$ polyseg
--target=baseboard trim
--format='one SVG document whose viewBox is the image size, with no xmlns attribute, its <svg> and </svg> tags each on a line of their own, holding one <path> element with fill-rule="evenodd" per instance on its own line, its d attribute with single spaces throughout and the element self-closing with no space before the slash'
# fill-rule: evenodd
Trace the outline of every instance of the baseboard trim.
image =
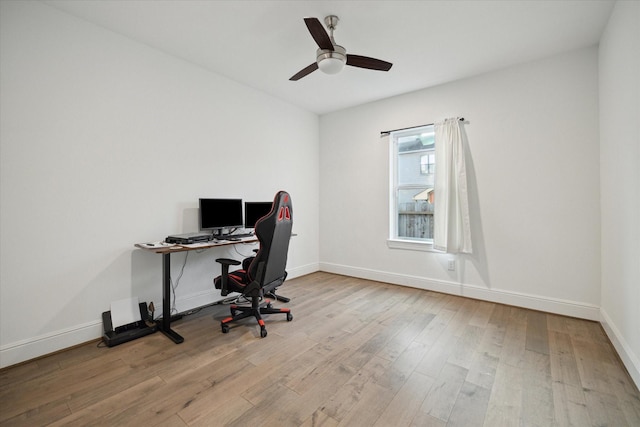
<svg viewBox="0 0 640 427">
<path fill-rule="evenodd" d="M 426 278 L 422 277 L 359 268 L 329 263 L 320 263 L 320 270 L 327 272 L 377 281 L 461 296 L 492 302 L 516 306 L 541 311 L 595 321 L 600 321 L 600 308 L 594 305 L 572 301 L 546 297 L 538 295 L 521 293 L 499 289 L 488 289 L 480 286 Z"/>
<path fill-rule="evenodd" d="M 629 374 L 635 383 L 637 388 L 640 389 L 640 360 L 639 356 L 635 354 L 609 316 L 604 309 L 601 309 L 601 318 L 600 322 L 608 337 L 612 343 Z"/>
<path fill-rule="evenodd" d="M 311 263 L 306 265 L 287 270 L 288 274 L 288 279 L 292 279 L 298 277 L 310 274 L 315 272 L 320 271 L 320 263 Z"/>
<path fill-rule="evenodd" d="M 94 340 L 102 336 L 102 321 L 100 320 L 57 331 L 26 340 L 21 341 L 0 347 L 0 368 L 3 368 L 52 353 L 72 347 L 79 344 Z"/>
</svg>

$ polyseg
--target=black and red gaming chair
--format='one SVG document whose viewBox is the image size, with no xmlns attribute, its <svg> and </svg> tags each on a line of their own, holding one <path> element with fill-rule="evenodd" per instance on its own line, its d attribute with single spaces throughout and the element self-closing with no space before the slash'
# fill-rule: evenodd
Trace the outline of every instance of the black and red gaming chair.
<svg viewBox="0 0 640 427">
<path fill-rule="evenodd" d="M 259 248 L 255 256 L 244 260 L 242 269 L 229 272 L 230 265 L 241 265 L 240 261 L 226 258 L 222 258 L 215 260 L 222 265 L 222 274 L 214 280 L 215 287 L 221 290 L 222 297 L 231 292 L 239 292 L 244 296 L 251 299 L 251 306 L 240 306 L 233 303 L 230 307 L 232 316 L 221 320 L 222 333 L 228 333 L 230 322 L 252 316 L 256 317 L 261 329 L 261 337 L 265 337 L 267 333 L 261 314 L 268 314 L 281 313 L 286 314 L 287 321 L 291 321 L 293 317 L 288 308 L 274 308 L 269 300 L 264 298 L 265 294 L 270 294 L 283 283 L 287 276 L 286 267 L 288 249 L 292 231 L 292 204 L 290 195 L 284 191 L 279 191 L 275 196 L 270 212 L 258 220 L 254 228 L 255 234 L 259 241 Z"/>
</svg>

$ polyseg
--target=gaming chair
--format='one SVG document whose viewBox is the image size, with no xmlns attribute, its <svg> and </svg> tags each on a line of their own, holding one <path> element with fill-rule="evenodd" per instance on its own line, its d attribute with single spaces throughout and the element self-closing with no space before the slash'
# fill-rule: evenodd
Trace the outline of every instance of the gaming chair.
<svg viewBox="0 0 640 427">
<path fill-rule="evenodd" d="M 261 329 L 261 337 L 266 337 L 267 331 L 261 315 L 281 313 L 286 315 L 287 321 L 291 321 L 293 317 L 288 308 L 274 308 L 269 300 L 264 298 L 265 294 L 270 294 L 283 283 L 287 276 L 286 267 L 288 249 L 292 231 L 292 204 L 290 195 L 284 191 L 279 191 L 275 196 L 270 212 L 258 220 L 254 228 L 255 234 L 259 241 L 259 248 L 255 256 L 244 260 L 242 269 L 229 272 L 230 265 L 240 265 L 241 261 L 225 258 L 216 259 L 222 266 L 222 274 L 214 279 L 215 288 L 220 289 L 223 297 L 232 292 L 238 292 L 252 301 L 250 306 L 241 306 L 234 304 L 230 305 L 231 316 L 221 321 L 222 333 L 228 333 L 230 322 L 252 316 L 256 318 Z"/>
</svg>

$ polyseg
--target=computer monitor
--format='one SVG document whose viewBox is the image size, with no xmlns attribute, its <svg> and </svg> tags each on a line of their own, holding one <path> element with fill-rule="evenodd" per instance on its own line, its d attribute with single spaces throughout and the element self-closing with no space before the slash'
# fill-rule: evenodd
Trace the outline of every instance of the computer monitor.
<svg viewBox="0 0 640 427">
<path fill-rule="evenodd" d="M 228 199 L 206 198 L 199 198 L 199 210 L 200 230 L 211 230 L 213 235 L 222 235 L 224 229 L 228 229 L 239 228 L 243 226 L 242 203 L 242 199 Z"/>
<path fill-rule="evenodd" d="M 255 228 L 255 225 L 258 220 L 269 213 L 272 206 L 272 202 L 245 202 L 245 215 L 244 228 Z"/>
</svg>

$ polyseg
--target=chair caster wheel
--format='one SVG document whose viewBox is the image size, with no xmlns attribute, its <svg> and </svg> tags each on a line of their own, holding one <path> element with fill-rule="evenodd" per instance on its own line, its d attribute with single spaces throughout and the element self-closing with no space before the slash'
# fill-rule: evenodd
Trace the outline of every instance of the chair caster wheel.
<svg viewBox="0 0 640 427">
<path fill-rule="evenodd" d="M 260 334 L 262 338 L 266 337 L 267 335 L 267 330 L 263 328 L 261 328 Z"/>
<path fill-rule="evenodd" d="M 293 315 L 291 313 L 287 313 L 286 319 L 288 320 L 286 321 L 292 321 L 293 319 Z"/>
<path fill-rule="evenodd" d="M 225 324 L 222 324 L 221 327 L 222 333 L 228 333 L 229 331 L 229 326 Z"/>
</svg>

